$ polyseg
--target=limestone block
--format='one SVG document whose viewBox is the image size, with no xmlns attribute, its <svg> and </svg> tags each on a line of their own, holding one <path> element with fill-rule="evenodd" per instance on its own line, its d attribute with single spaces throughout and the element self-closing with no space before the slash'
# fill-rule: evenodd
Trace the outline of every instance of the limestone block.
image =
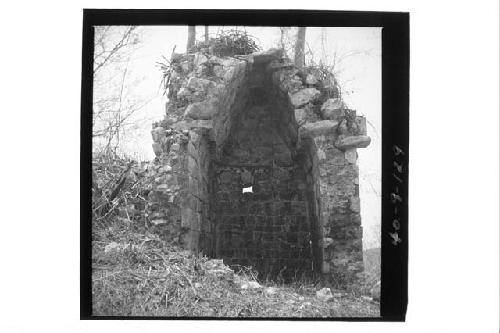
<svg viewBox="0 0 500 333">
<path fill-rule="evenodd" d="M 180 147 L 181 146 L 177 143 L 173 143 L 170 147 L 170 151 L 179 151 Z"/>
<path fill-rule="evenodd" d="M 271 49 L 264 51 L 260 52 L 256 52 L 250 55 L 253 59 L 253 63 L 255 64 L 271 62 L 271 61 L 281 59 L 283 55 L 283 49 L 272 48 Z"/>
<path fill-rule="evenodd" d="M 196 120 L 211 120 L 216 113 L 218 111 L 214 102 L 209 100 L 209 101 L 198 102 L 190 104 L 185 111 L 184 116 Z"/>
<path fill-rule="evenodd" d="M 343 117 L 344 115 L 343 106 L 344 108 L 343 103 L 341 99 L 339 98 L 331 98 L 324 102 L 321 108 L 321 114 L 323 118 L 324 119 L 328 119 L 337 120 Z"/>
<path fill-rule="evenodd" d="M 223 78 L 225 72 L 223 66 L 218 65 L 214 65 L 213 67 L 213 71 L 214 75 L 220 78 Z"/>
<path fill-rule="evenodd" d="M 199 134 L 194 131 L 189 131 L 189 139 L 192 144 L 198 145 L 200 137 Z"/>
<path fill-rule="evenodd" d="M 323 248 L 327 248 L 328 247 L 332 244 L 333 244 L 333 239 L 331 238 L 323 238 Z"/>
<path fill-rule="evenodd" d="M 232 57 L 219 58 L 215 57 L 214 59 L 217 59 L 217 62 L 221 64 L 225 67 L 233 67 L 237 65 L 237 64 L 241 61 L 237 59 Z"/>
<path fill-rule="evenodd" d="M 166 132 L 165 128 L 161 127 L 157 127 L 153 129 L 151 133 L 152 133 L 153 141 L 157 142 L 160 141 L 163 136 L 165 136 Z"/>
<path fill-rule="evenodd" d="M 160 173 L 170 173 L 172 171 L 172 167 L 169 165 L 166 165 L 162 166 L 159 170 Z"/>
<path fill-rule="evenodd" d="M 234 67 L 230 67 L 225 69 L 225 72 L 223 76 L 224 81 L 231 81 L 231 79 L 235 76 L 235 72 L 236 72 Z"/>
<path fill-rule="evenodd" d="M 357 153 L 356 148 L 350 148 L 352 149 L 347 149 L 345 152 L 345 159 L 351 164 L 352 164 L 356 163 L 357 159 Z"/>
<path fill-rule="evenodd" d="M 177 97 L 186 97 L 190 95 L 191 94 L 189 90 L 186 88 L 182 87 L 182 89 L 181 87 L 177 93 Z"/>
<path fill-rule="evenodd" d="M 161 155 L 163 151 L 161 147 L 161 144 L 155 142 L 155 143 L 152 144 L 152 147 L 154 152 L 156 156 L 160 156 Z"/>
<path fill-rule="evenodd" d="M 160 184 L 156 187 L 156 191 L 165 192 L 170 191 L 169 185 L 167 184 Z"/>
<path fill-rule="evenodd" d="M 316 297 L 321 300 L 324 301 L 328 301 L 333 298 L 332 292 L 331 292 L 330 288 L 322 288 L 322 289 L 316 292 Z"/>
<path fill-rule="evenodd" d="M 320 91 L 314 88 L 306 88 L 297 92 L 291 96 L 291 101 L 293 105 L 297 108 L 299 108 L 304 105 L 315 100 L 320 95 Z"/>
<path fill-rule="evenodd" d="M 192 129 L 197 128 L 204 128 L 209 129 L 213 128 L 213 121 L 211 120 L 185 120 L 177 123 L 172 126 L 172 128 L 179 131 Z"/>
<path fill-rule="evenodd" d="M 370 143 L 372 139 L 368 136 L 364 136 L 360 135 L 361 136 L 349 136 L 341 138 L 336 142 L 336 147 L 340 149 L 345 151 L 346 150 L 354 148 L 363 148 L 367 147 Z"/>
<path fill-rule="evenodd" d="M 185 61 L 181 63 L 181 67 L 183 72 L 186 73 L 190 71 L 190 65 L 188 61 Z"/>
<path fill-rule="evenodd" d="M 192 77 L 191 77 L 188 82 L 186 87 L 191 90 L 194 91 L 200 91 L 205 92 L 210 88 L 216 85 L 215 84 L 215 83 L 207 79 Z"/>
<path fill-rule="evenodd" d="M 165 219 L 154 219 L 156 220 L 152 220 L 151 223 L 152 224 L 156 226 L 159 225 L 167 224 L 169 222 Z"/>
<path fill-rule="evenodd" d="M 347 125 L 347 121 L 348 120 L 344 119 L 342 120 L 341 120 L 339 125 L 337 131 L 339 135 L 347 135 L 349 134 L 349 130 Z"/>
<path fill-rule="evenodd" d="M 242 283 L 240 288 L 243 289 L 258 289 L 263 287 L 258 283 L 259 282 L 254 281 L 246 281 Z"/>
<path fill-rule="evenodd" d="M 366 118 L 363 116 L 358 116 L 355 118 L 355 122 L 357 126 L 358 132 L 358 133 L 356 134 L 365 136 L 367 135 Z"/>
<path fill-rule="evenodd" d="M 200 53 L 196 53 L 195 57 L 194 58 L 194 66 L 197 67 L 203 64 L 205 64 L 208 60 L 208 59 L 204 54 Z"/>
<path fill-rule="evenodd" d="M 320 162 L 326 160 L 326 155 L 324 151 L 322 149 L 318 148 L 317 153 L 318 159 Z M 326 176 L 326 171 L 325 174 Z M 320 171 L 321 173 L 321 170 Z"/>
<path fill-rule="evenodd" d="M 296 109 L 294 110 L 295 116 L 295 118 L 298 124 L 301 125 L 305 123 L 307 116 L 305 109 Z"/>
<path fill-rule="evenodd" d="M 308 74 L 306 77 L 306 84 L 310 85 L 314 85 L 318 83 L 318 81 L 316 77 L 312 74 Z"/>
<path fill-rule="evenodd" d="M 350 207 L 351 211 L 358 213 L 360 213 L 360 198 L 354 196 L 350 198 Z"/>
<path fill-rule="evenodd" d="M 294 68 L 294 64 L 290 61 L 286 61 L 274 60 L 270 62 L 269 63 L 266 67 L 266 71 L 274 72 L 279 70 L 286 69 L 292 69 Z"/>
<path fill-rule="evenodd" d="M 335 135 L 337 126 L 338 126 L 338 122 L 333 120 L 323 120 L 313 123 L 308 123 L 302 126 L 301 129 L 305 134 L 310 135 L 314 137 L 324 135 Z"/>
</svg>

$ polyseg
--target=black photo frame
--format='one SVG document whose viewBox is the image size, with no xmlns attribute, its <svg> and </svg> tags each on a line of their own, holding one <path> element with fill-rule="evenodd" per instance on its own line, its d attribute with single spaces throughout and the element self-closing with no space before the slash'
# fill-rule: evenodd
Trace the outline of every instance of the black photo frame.
<svg viewBox="0 0 500 333">
<path fill-rule="evenodd" d="M 80 319 L 185 319 L 187 318 L 138 317 L 92 317 L 91 266 L 91 194 L 92 120 L 93 60 L 93 25 L 211 25 L 286 26 L 371 27 L 382 27 L 382 180 L 381 281 L 380 318 L 313 318 L 309 319 L 293 318 L 272 318 L 273 320 L 321 320 L 344 321 L 404 321 L 408 299 L 408 191 L 409 123 L 409 13 L 397 12 L 324 11 L 288 10 L 186 10 L 84 9 L 83 17 L 81 115 L 80 238 L 81 245 L 80 256 Z M 271 318 L 244 318 L 243 320 L 267 320 Z M 205 320 L 218 318 L 191 318 Z M 242 318 L 225 318 L 238 320 Z"/>
</svg>

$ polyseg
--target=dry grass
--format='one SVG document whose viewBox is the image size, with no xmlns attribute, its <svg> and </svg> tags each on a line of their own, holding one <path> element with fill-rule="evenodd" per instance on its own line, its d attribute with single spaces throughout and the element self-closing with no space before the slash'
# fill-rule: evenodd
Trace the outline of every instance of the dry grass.
<svg viewBox="0 0 500 333">
<path fill-rule="evenodd" d="M 93 314 L 97 316 L 127 316 L 216 317 L 374 317 L 379 315 L 378 304 L 353 294 L 341 293 L 327 303 L 314 296 L 319 287 L 309 284 L 297 282 L 292 285 L 278 285 L 271 283 L 262 283 L 263 288 L 255 289 L 241 289 L 239 281 L 252 280 L 252 273 L 244 270 L 237 274 L 230 271 L 222 274 L 212 274 L 206 266 L 208 258 L 198 256 L 171 246 L 146 230 L 115 216 L 109 225 L 102 225 L 94 229 L 92 282 Z M 273 294 L 268 293 L 270 286 L 275 288 Z"/>
</svg>

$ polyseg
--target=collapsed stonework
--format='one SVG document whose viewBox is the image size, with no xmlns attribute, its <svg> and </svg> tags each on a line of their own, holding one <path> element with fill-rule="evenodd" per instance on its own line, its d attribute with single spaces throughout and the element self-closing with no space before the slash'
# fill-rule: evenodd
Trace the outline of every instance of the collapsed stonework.
<svg viewBox="0 0 500 333">
<path fill-rule="evenodd" d="M 357 156 L 356 149 L 367 147 L 371 140 L 366 134 L 366 120 L 344 105 L 335 82 L 312 70 L 300 70 L 283 57 L 281 50 L 272 49 L 250 55 L 220 58 L 207 52 L 173 55 L 165 119 L 152 125 L 153 148 L 156 155 L 154 184 L 149 193 L 148 217 L 153 227 L 165 237 L 193 251 L 199 251 L 210 257 L 222 258 L 226 264 L 252 266 L 264 277 L 281 276 L 291 278 L 317 273 L 352 281 L 363 269 L 362 241 Z"/>
</svg>

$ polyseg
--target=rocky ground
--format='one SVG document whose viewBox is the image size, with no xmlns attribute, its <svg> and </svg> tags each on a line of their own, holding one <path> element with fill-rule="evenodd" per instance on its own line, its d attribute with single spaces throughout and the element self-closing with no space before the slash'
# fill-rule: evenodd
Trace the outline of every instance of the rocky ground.
<svg viewBox="0 0 500 333">
<path fill-rule="evenodd" d="M 149 233 L 143 228 L 138 228 L 117 217 L 109 226 L 96 227 L 94 231 L 92 274 L 93 314 L 97 316 L 121 316 L 250 317 L 374 317 L 379 315 L 379 304 L 370 297 L 338 290 L 334 290 L 299 281 L 290 285 L 278 285 L 272 282 L 256 281 L 252 272 L 247 269 L 235 272 L 223 264 L 221 260 L 200 257 L 174 247 L 161 240 L 157 235 Z"/>
</svg>

